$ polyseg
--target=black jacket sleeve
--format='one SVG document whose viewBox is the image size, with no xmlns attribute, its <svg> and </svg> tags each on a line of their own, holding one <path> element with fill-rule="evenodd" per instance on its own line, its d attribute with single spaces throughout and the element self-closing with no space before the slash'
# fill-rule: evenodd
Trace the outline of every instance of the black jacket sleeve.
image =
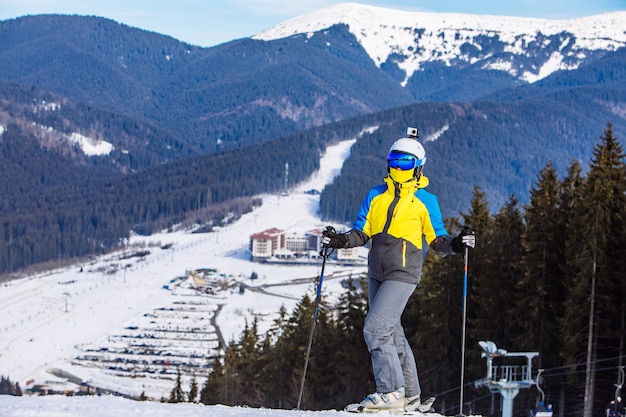
<svg viewBox="0 0 626 417">
<path fill-rule="evenodd" d="M 447 254 L 455 254 L 463 252 L 463 245 L 458 242 L 458 239 L 452 237 L 448 235 L 443 235 L 435 238 L 430 244 L 430 246 L 434 251 Z"/>
<path fill-rule="evenodd" d="M 361 246 L 365 245 L 369 241 L 369 236 L 363 232 L 355 229 L 352 229 L 344 233 L 344 237 L 346 235 L 347 241 L 344 248 L 349 248 Z"/>
</svg>

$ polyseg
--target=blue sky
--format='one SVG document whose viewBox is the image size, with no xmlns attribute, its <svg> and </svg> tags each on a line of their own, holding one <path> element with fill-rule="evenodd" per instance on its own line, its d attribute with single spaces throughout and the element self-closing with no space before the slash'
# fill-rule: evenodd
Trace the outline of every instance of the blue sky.
<svg viewBox="0 0 626 417">
<path fill-rule="evenodd" d="M 179 40 L 201 46 L 211 46 L 239 38 L 251 36 L 283 21 L 343 1 L 322 0 L 115 0 L 0 0 L 0 21 L 21 16 L 48 13 L 90 15 L 106 17 L 127 25 L 171 36 Z M 561 19 L 578 17 L 626 9 L 626 0 L 367 0 L 359 1 L 355 2 L 408 11 L 453 12 Z"/>
</svg>

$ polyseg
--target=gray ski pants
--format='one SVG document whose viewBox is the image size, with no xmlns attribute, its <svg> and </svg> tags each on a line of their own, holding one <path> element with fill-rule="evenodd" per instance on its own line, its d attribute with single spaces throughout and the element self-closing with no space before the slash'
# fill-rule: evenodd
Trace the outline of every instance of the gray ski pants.
<svg viewBox="0 0 626 417">
<path fill-rule="evenodd" d="M 382 282 L 369 278 L 369 310 L 365 320 L 363 332 L 371 357 L 377 392 L 386 393 L 405 387 L 405 396 L 410 397 L 421 393 L 415 359 L 404 333 L 401 323 L 401 315 L 411 295 L 416 288 L 416 284 L 387 280 Z"/>
</svg>

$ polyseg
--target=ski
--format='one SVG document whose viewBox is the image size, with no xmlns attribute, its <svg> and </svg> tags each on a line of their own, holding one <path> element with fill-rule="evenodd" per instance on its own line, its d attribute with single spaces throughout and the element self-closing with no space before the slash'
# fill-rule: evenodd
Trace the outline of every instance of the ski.
<svg viewBox="0 0 626 417">
<path fill-rule="evenodd" d="M 436 399 L 436 397 L 432 396 L 434 397 L 430 397 L 423 402 L 422 401 L 418 407 L 417 407 L 416 411 L 423 413 L 434 412 L 434 410 L 433 405 Z"/>
<path fill-rule="evenodd" d="M 437 397 L 430 397 L 422 402 L 415 409 L 395 410 L 385 410 L 383 409 L 376 411 L 372 409 L 367 410 L 359 403 L 355 403 L 347 405 L 344 409 L 345 411 L 353 413 L 372 414 L 376 414 L 380 413 L 384 414 L 405 415 L 417 415 L 427 413 L 434 412 L 433 404 Z"/>
</svg>

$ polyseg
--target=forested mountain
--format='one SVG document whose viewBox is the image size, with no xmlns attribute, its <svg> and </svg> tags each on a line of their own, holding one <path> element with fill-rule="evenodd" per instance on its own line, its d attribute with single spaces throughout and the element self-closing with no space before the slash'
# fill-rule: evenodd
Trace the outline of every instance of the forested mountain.
<svg viewBox="0 0 626 417">
<path fill-rule="evenodd" d="M 385 24 L 388 18 L 396 19 L 398 11 L 378 10 L 380 21 L 362 19 L 363 6 L 351 4 L 346 14 L 324 12 L 303 17 L 305 23 L 314 20 L 320 29 L 307 33 L 297 20 L 258 36 L 208 48 L 195 47 L 161 35 L 129 27 L 98 17 L 52 15 L 30 16 L 0 22 L 0 140 L 3 246 L 4 271 L 12 271 L 35 262 L 76 256 L 118 245 L 133 228 L 144 231 L 197 215 L 198 209 L 282 188 L 285 163 L 289 162 L 291 183 L 310 175 L 327 143 L 360 136 L 338 180 L 322 193 L 322 217 L 350 223 L 365 190 L 382 179 L 387 148 L 409 125 L 418 127 L 429 157 L 425 172 L 431 179 L 430 189 L 438 194 L 446 216 L 454 216 L 467 206 L 474 185 L 482 188 L 494 210 L 515 193 L 524 201 L 536 172 L 550 160 L 561 173 L 572 159 L 585 160 L 605 124 L 611 122 L 618 140 L 625 138 L 626 56 L 621 13 L 572 21 L 482 21 L 474 16 L 444 16 L 452 25 L 441 28 L 437 15 L 408 26 Z M 219 221 L 211 215 L 195 219 L 200 223 Z M 386 44 L 379 57 L 372 53 L 373 46 Z M 502 60 L 511 62 L 507 70 L 497 69 Z"/>
<path fill-rule="evenodd" d="M 112 20 L 89 16 L 46 15 L 24 17 L 0 22 L 0 80 L 32 86 L 55 93 L 76 102 L 82 102 L 162 127 L 186 147 L 178 156 L 185 157 L 189 147 L 199 154 L 246 146 L 312 127 L 417 102 L 443 101 L 448 102 L 471 101 L 501 90 L 535 82 L 561 70 L 571 73 L 626 45 L 623 29 L 626 13 L 616 13 L 567 21 L 503 18 L 470 15 L 409 13 L 351 3 L 322 10 L 285 23 L 253 38 L 241 39 L 210 48 L 195 47 L 168 37 L 119 24 Z M 114 147 L 127 148 L 124 138 L 115 138 Z"/>
<path fill-rule="evenodd" d="M 2 167 L 6 174 L 0 180 L 0 192 L 11 194 L 9 187 L 37 192 L 40 186 L 58 185 L 74 181 L 71 177 L 98 176 L 113 176 L 139 170 L 197 154 L 194 150 L 180 141 L 168 131 L 152 122 L 68 99 L 51 92 L 24 85 L 0 82 L 0 118 L 4 119 L 3 127 L 5 140 L 0 142 Z M 101 153 L 96 150 L 99 145 L 111 145 Z"/>
<path fill-rule="evenodd" d="M 402 87 L 376 68 L 345 28 L 339 27 L 309 40 L 304 52 L 301 43 L 290 39 L 268 42 L 244 39 L 210 48 L 194 47 L 163 36 L 118 24 L 110 20 L 94 17 L 48 15 L 27 17 L 0 22 L 0 79 L 50 90 L 74 100 L 152 121 L 173 133 L 183 142 L 196 148 L 198 153 L 214 152 L 225 148 L 242 147 L 314 126 L 412 102 L 411 96 Z M 326 45 L 331 38 L 335 47 L 329 52 Z"/>
</svg>

